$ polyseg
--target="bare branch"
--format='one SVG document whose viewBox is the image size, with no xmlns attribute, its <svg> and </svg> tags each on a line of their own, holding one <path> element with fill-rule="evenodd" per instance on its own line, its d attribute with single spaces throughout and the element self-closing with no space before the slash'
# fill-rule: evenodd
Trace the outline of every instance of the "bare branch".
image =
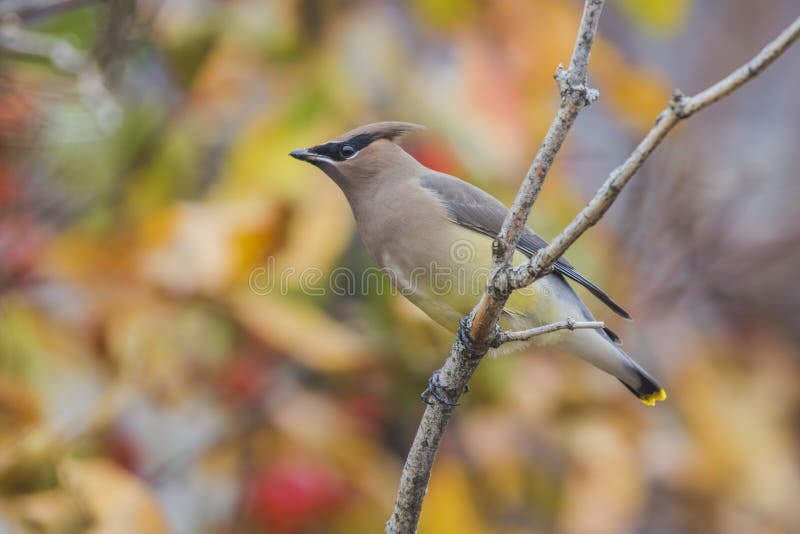
<svg viewBox="0 0 800 534">
<path fill-rule="evenodd" d="M 511 290 L 506 273 L 511 267 L 511 262 L 517 243 L 546 177 L 561 146 L 581 110 L 599 97 L 599 92 L 588 87 L 587 68 L 604 0 L 586 0 L 569 66 L 565 72 L 560 64 L 555 75 L 561 96 L 559 108 L 530 167 L 499 233 L 493 244 L 493 259 L 492 274 L 487 292 L 471 314 L 472 318 L 468 330 L 468 335 L 475 343 L 479 352 L 487 348 L 486 341 L 494 335 L 495 326 Z"/>
<path fill-rule="evenodd" d="M 758 75 L 770 65 L 796 41 L 800 38 L 800 16 L 784 30 L 777 38 L 767 45 L 754 57 L 748 62 L 734 71 L 730 75 L 692 97 L 678 98 L 676 112 L 680 118 L 686 118 L 712 104 L 731 93 Z"/>
<path fill-rule="evenodd" d="M 695 95 L 688 97 L 677 90 L 668 106 L 658 117 L 654 126 L 622 165 L 614 169 L 606 181 L 587 205 L 551 243 L 531 258 L 529 262 L 519 267 L 512 273 L 509 285 L 513 289 L 529 285 L 537 279 L 549 273 L 553 265 L 579 237 L 604 215 L 630 180 L 658 145 L 679 121 L 687 118 L 729 94 L 760 73 L 794 43 L 800 36 L 800 16 L 751 60 L 717 83 Z"/>
<path fill-rule="evenodd" d="M 532 207 L 555 157 L 580 110 L 598 97 L 597 92 L 589 89 L 586 74 L 591 50 L 604 0 L 586 0 L 578 33 L 569 66 L 565 73 L 560 67 L 555 75 L 561 92 L 561 101 L 557 113 L 516 197 L 513 205 L 493 246 L 493 274 L 486 292 L 471 314 L 462 324 L 457 338 L 444 365 L 437 375 L 439 389 L 446 392 L 453 403 L 435 403 L 427 407 L 403 468 L 394 511 L 386 526 L 386 532 L 392 534 L 416 532 L 422 505 L 436 453 L 454 405 L 496 335 L 497 322 L 510 292 L 503 287 L 502 280 L 508 277 L 496 275 L 511 268 L 511 259 Z"/>
<path fill-rule="evenodd" d="M 463 320 L 456 340 L 444 365 L 436 374 L 438 394 L 444 393 L 450 402 L 433 403 L 426 408 L 403 469 L 394 512 L 386 527 L 386 533 L 415 533 L 433 462 L 454 406 L 487 350 L 506 337 L 526 334 L 531 332 L 506 333 L 498 332 L 497 321 L 508 297 L 514 289 L 527 285 L 550 272 L 554 263 L 584 232 L 598 221 L 616 199 L 623 188 L 661 141 L 681 119 L 686 118 L 730 93 L 758 74 L 786 50 L 800 36 L 800 19 L 796 20 L 777 38 L 752 60 L 717 84 L 692 97 L 685 97 L 678 91 L 667 109 L 659 115 L 655 125 L 624 163 L 615 169 L 594 197 L 556 239 L 527 262 L 514 270 L 510 264 L 520 234 L 552 163 L 579 111 L 597 97 L 597 93 L 587 87 L 586 70 L 603 0 L 586 0 L 579 32 L 570 65 L 565 73 L 560 67 L 556 75 L 562 97 L 558 111 L 516 197 L 513 205 L 498 237 L 493 244 L 493 268 L 487 290 L 470 315 Z"/>
<path fill-rule="evenodd" d="M 525 341 L 534 337 L 557 331 L 566 329 L 570 330 L 583 329 L 601 329 L 605 327 L 604 321 L 575 321 L 572 317 L 566 320 L 550 324 L 521 331 L 504 331 L 499 333 L 494 344 L 498 345 L 505 343 L 515 341 Z"/>
<path fill-rule="evenodd" d="M 513 203 L 509 216 L 505 220 L 494 246 L 494 267 L 499 268 L 511 261 L 516 244 L 551 166 L 568 132 L 581 109 L 597 99 L 600 95 L 597 91 L 588 87 L 587 70 L 591 50 L 604 0 L 586 0 L 581 21 L 569 66 L 566 72 L 559 66 L 555 75 L 561 94 L 561 102 L 555 118 L 552 122 L 543 142 L 530 167 Z"/>
</svg>

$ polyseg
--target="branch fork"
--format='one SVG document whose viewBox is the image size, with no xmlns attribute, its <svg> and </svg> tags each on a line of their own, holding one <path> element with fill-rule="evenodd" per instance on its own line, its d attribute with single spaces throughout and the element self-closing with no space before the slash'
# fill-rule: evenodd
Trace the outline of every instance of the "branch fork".
<svg viewBox="0 0 800 534">
<path fill-rule="evenodd" d="M 555 261 L 551 262 L 546 258 L 542 259 L 545 248 L 538 251 L 526 262 L 516 267 L 511 268 L 507 276 L 509 285 L 515 290 L 521 289 L 529 286 L 535 281 L 553 272 Z"/>
<path fill-rule="evenodd" d="M 692 113 L 686 110 L 686 106 L 687 96 L 679 89 L 675 89 L 672 97 L 669 103 L 669 108 L 675 115 L 679 119 L 684 119 L 689 117 Z"/>
</svg>

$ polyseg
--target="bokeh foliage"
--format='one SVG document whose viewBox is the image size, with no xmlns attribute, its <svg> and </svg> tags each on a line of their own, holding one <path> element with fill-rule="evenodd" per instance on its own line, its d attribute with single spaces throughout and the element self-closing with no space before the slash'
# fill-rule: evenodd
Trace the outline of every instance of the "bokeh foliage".
<svg viewBox="0 0 800 534">
<path fill-rule="evenodd" d="M 466 178 L 509 202 L 554 112 L 558 97 L 551 73 L 568 58 L 579 17 L 580 3 L 557 0 L 452 1 L 121 1 L 68 3 L 67 9 L 25 8 L 2 23 L 88 54 L 77 74 L 58 67 L 58 54 L 5 50 L 0 76 L 0 532 L 379 532 L 391 508 L 401 465 L 423 407 L 418 396 L 452 339 L 402 298 L 373 291 L 341 296 L 330 290 L 330 275 L 342 266 L 359 275 L 370 269 L 342 194 L 322 173 L 287 156 L 290 150 L 324 141 L 364 122 L 395 119 L 427 124 L 430 130 L 407 141 L 407 150 L 428 166 Z M 796 222 L 788 215 L 760 225 L 798 191 L 764 173 L 762 207 L 747 210 L 760 238 L 728 246 L 719 236 L 726 227 L 702 217 L 734 202 L 742 167 L 735 152 L 722 154 L 720 132 L 748 122 L 733 106 L 720 109 L 727 121 L 700 118 L 675 136 L 677 149 L 653 163 L 616 213 L 569 252 L 571 261 L 634 312 L 636 323 L 621 323 L 587 298 L 592 308 L 627 340 L 626 349 L 667 384 L 671 399 L 652 410 L 640 405 L 617 382 L 584 363 L 547 350 L 486 361 L 443 443 L 423 512 L 421 532 L 798 532 L 798 405 L 797 291 L 787 289 L 797 271 Z M 755 1 L 712 3 L 616 0 L 607 8 L 589 73 L 603 100 L 583 114 L 538 203 L 532 221 L 544 236 L 553 236 L 574 214 L 606 173 L 650 125 L 669 97 L 675 72 L 699 88 L 714 79 L 675 69 L 678 51 L 648 61 L 637 45 L 666 48 L 705 32 L 719 11 L 753 13 Z M 797 155 L 780 148 L 798 141 L 797 115 L 773 115 L 763 130 L 790 132 L 763 147 L 766 161 L 796 161 Z M 787 263 L 752 291 L 753 270 L 730 270 L 760 246 Z M 784 22 L 778 9 L 756 20 L 776 22 L 735 59 L 710 46 L 706 60 L 722 62 L 721 74 L 748 56 Z M 727 262 L 697 261 L 706 252 Z M 761 99 L 764 85 L 743 98 Z"/>
</svg>

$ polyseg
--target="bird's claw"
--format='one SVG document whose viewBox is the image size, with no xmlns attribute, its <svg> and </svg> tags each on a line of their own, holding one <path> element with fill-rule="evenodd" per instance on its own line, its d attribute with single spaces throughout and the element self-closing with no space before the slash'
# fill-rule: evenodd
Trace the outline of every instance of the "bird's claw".
<svg viewBox="0 0 800 534">
<path fill-rule="evenodd" d="M 467 351 L 471 351 L 473 343 L 469 336 L 468 331 L 470 324 L 466 317 L 465 317 L 460 320 L 460 326 L 457 332 L 457 336 L 460 342 L 467 350 Z"/>
<path fill-rule="evenodd" d="M 428 381 L 428 385 L 425 391 L 421 395 L 421 400 L 426 404 L 430 406 L 434 406 L 434 400 L 451 407 L 455 407 L 460 405 L 460 403 L 451 400 L 447 397 L 445 388 L 442 385 L 440 381 L 440 370 L 434 371 Z M 468 387 L 465 387 L 464 393 L 468 392 Z"/>
<path fill-rule="evenodd" d="M 457 332 L 457 337 L 460 343 L 464 348 L 466 354 L 469 358 L 476 359 L 480 359 L 485 355 L 489 348 L 495 348 L 491 341 L 487 344 L 478 345 L 471 337 L 469 331 L 471 323 L 469 317 L 461 317 L 460 326 Z"/>
</svg>

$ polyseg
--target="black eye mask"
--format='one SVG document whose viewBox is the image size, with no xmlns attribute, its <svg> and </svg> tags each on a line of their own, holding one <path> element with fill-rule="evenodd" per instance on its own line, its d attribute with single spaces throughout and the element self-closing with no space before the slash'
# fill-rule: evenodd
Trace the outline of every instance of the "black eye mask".
<svg viewBox="0 0 800 534">
<path fill-rule="evenodd" d="M 382 136 L 374 134 L 362 134 L 354 137 L 347 141 L 334 143 L 330 142 L 310 148 L 309 152 L 325 157 L 334 161 L 343 161 L 351 158 L 364 148 Z"/>
</svg>

